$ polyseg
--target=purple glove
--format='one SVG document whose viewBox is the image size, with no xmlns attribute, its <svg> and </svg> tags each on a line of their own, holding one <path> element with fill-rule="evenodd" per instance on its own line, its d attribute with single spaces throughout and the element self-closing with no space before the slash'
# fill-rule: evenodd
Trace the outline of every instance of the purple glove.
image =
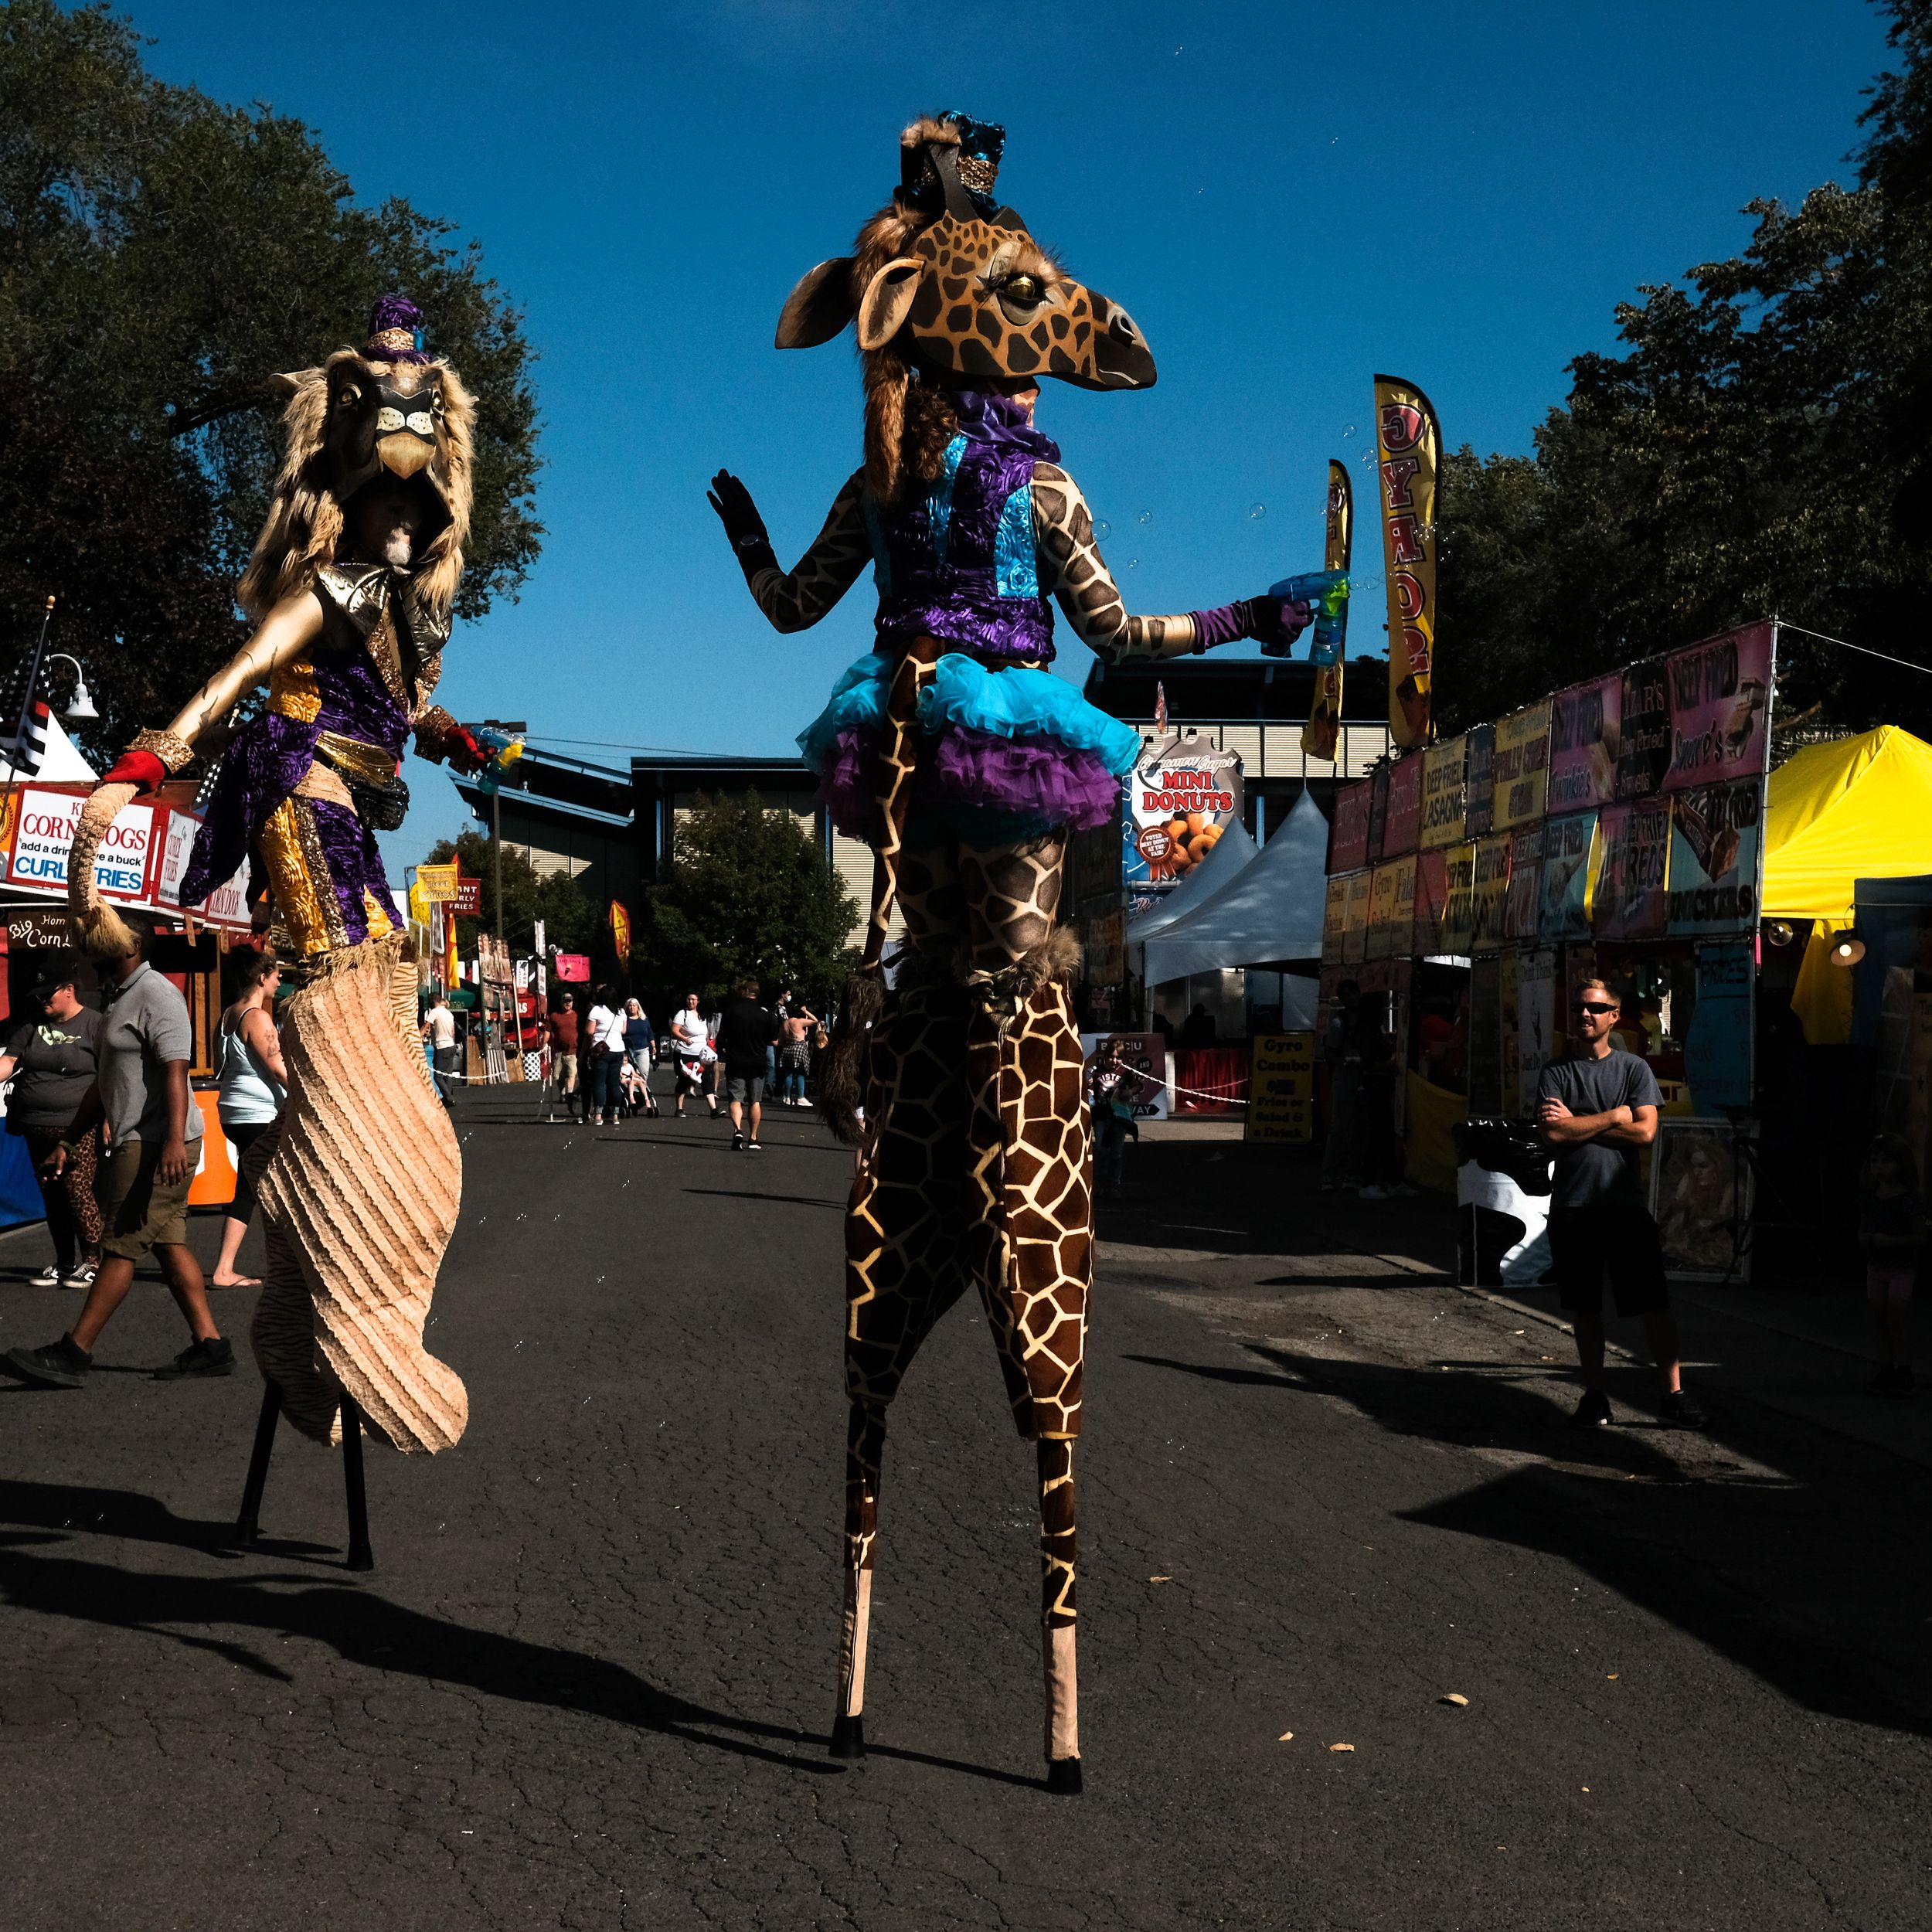
<svg viewBox="0 0 1932 1932">
<path fill-rule="evenodd" d="M 1305 601 L 1286 602 L 1264 595 L 1210 610 L 1190 613 L 1196 633 L 1195 651 L 1198 653 L 1244 638 L 1258 639 L 1271 655 L 1284 655 L 1313 617 L 1311 608 Z"/>
</svg>

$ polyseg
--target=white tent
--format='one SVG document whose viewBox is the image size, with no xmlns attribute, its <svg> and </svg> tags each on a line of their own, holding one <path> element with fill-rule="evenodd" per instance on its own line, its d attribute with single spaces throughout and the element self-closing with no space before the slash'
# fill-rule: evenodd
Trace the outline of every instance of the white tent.
<svg viewBox="0 0 1932 1932">
<path fill-rule="evenodd" d="M 1321 954 L 1326 889 L 1327 821 L 1310 792 L 1303 791 L 1282 826 L 1237 874 L 1145 944 L 1144 978 L 1151 986 L 1196 974 L 1285 960 L 1316 959 Z"/>
<path fill-rule="evenodd" d="M 0 757 L 0 781 L 32 782 L 36 780 L 50 784 L 94 783 L 98 775 L 82 756 L 63 728 L 57 716 L 49 713 L 45 726 L 45 747 L 38 771 L 29 778 L 22 779 L 4 757 Z"/>
<path fill-rule="evenodd" d="M 1240 820 L 1232 820 L 1201 862 L 1168 893 L 1127 926 L 1124 940 L 1129 947 L 1137 947 L 1158 933 L 1164 932 L 1229 883 L 1257 855 L 1260 849 Z"/>
</svg>

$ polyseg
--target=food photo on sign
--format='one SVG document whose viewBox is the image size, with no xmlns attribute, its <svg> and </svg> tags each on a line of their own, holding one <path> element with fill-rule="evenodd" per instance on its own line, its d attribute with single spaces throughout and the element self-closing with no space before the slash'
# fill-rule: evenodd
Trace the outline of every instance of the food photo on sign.
<svg viewBox="0 0 1932 1932">
<path fill-rule="evenodd" d="M 1766 769 L 1773 649 L 1773 626 L 1765 622 L 1672 653 L 1667 661 L 1672 716 L 1672 749 L 1665 789 L 1675 791 L 1758 774 Z"/>
<path fill-rule="evenodd" d="M 1749 930 L 1757 925 L 1763 786 L 1755 777 L 1735 784 L 1704 786 L 1679 791 L 1674 796 L 1668 886 L 1668 930 L 1674 934 L 1715 934 Z"/>
<path fill-rule="evenodd" d="M 1213 850 L 1228 824 L 1242 817 L 1242 768 L 1239 756 L 1196 734 L 1150 743 L 1124 782 L 1123 805 L 1123 883 L 1130 897 L 1148 903 L 1172 890 Z"/>
</svg>

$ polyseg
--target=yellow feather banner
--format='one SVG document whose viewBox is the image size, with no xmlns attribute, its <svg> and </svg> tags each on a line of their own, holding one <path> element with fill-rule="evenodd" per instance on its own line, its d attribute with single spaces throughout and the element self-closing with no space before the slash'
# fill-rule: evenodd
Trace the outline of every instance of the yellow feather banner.
<svg viewBox="0 0 1932 1932">
<path fill-rule="evenodd" d="M 1334 665 L 1317 667 L 1313 704 L 1301 740 L 1304 753 L 1332 762 L 1335 758 L 1339 733 L 1345 655 L 1345 635 Z M 1325 516 L 1325 570 L 1347 572 L 1350 566 L 1352 526 L 1352 495 L 1351 480 L 1344 463 L 1330 459 Z"/>
<path fill-rule="evenodd" d="M 1431 686 L 1437 617 L 1437 488 L 1440 450 L 1440 427 L 1433 406 L 1419 387 L 1401 379 L 1378 374 L 1374 379 L 1389 622 L 1389 725 L 1394 744 L 1403 750 L 1429 743 L 1433 736 Z"/>
</svg>

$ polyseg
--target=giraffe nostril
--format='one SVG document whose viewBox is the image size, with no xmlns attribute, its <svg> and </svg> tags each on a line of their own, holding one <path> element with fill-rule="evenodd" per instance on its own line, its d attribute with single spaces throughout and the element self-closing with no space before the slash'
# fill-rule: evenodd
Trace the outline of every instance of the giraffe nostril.
<svg viewBox="0 0 1932 1932">
<path fill-rule="evenodd" d="M 1123 311 L 1116 308 L 1111 319 L 1110 332 L 1116 339 L 1130 342 L 1138 339 L 1138 332 L 1130 317 Z"/>
</svg>

